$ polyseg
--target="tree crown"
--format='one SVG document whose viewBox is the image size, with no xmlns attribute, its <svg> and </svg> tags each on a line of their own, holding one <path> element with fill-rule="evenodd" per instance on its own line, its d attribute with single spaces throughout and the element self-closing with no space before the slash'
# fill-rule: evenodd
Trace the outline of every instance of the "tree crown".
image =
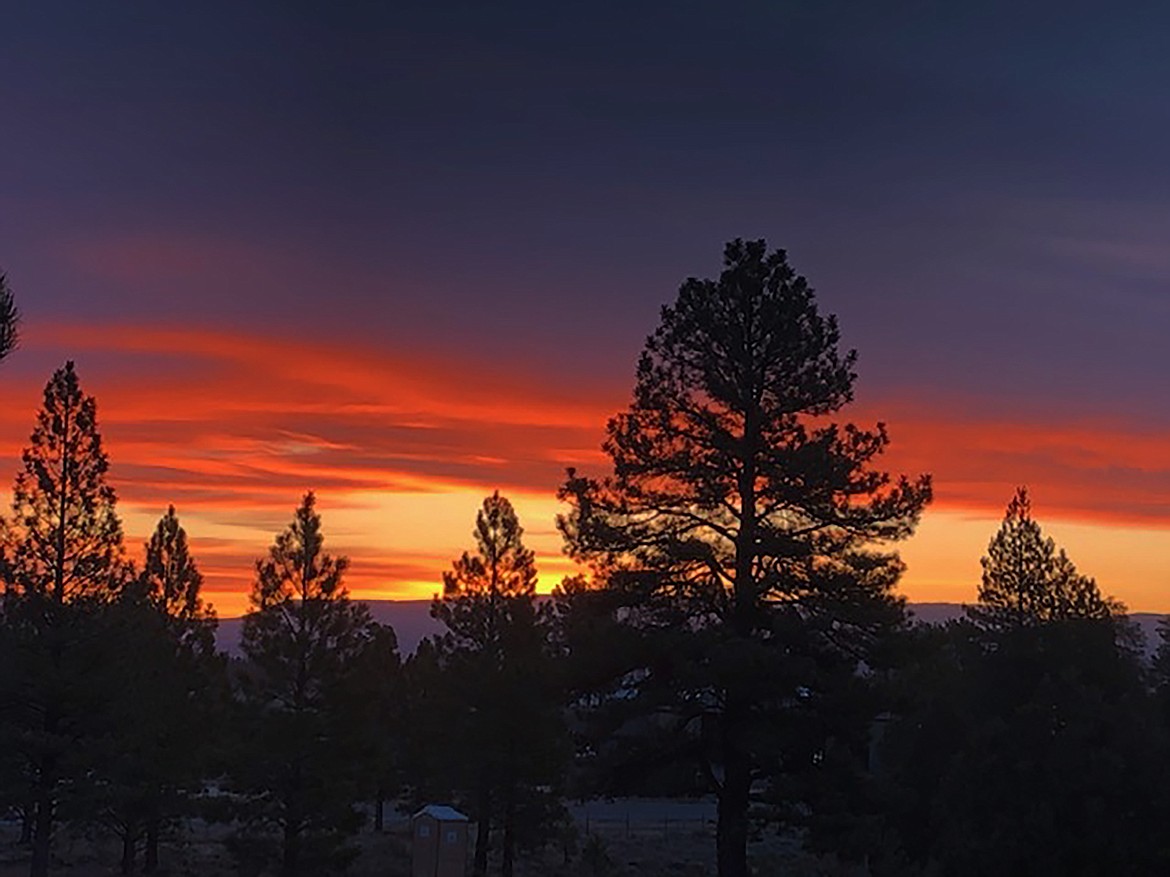
<svg viewBox="0 0 1170 877">
<path fill-rule="evenodd" d="M 1032 514 L 1032 506 L 1026 487 L 1019 487 L 1007 507 L 1002 524 L 989 543 L 988 552 L 981 560 L 983 570 L 977 605 L 968 608 L 968 615 L 980 626 L 990 629 L 1005 629 L 1077 618 L 1108 619 L 1124 613 L 1124 606 L 1111 598 L 1103 597 L 1094 579 L 1080 574 L 1063 549 L 1058 549 L 1053 539 L 1046 536 Z"/>
<path fill-rule="evenodd" d="M 11 519 L 6 528 L 8 547 L 5 563 L 8 582 L 20 591 L 52 597 L 58 603 L 83 598 L 109 598 L 120 589 L 130 569 L 124 557 L 121 523 L 116 514 L 116 493 L 106 480 L 109 465 L 97 425 L 95 398 L 83 393 L 72 362 L 68 362 L 50 378 L 44 392 L 44 401 L 14 484 Z"/>
<path fill-rule="evenodd" d="M 269 550 L 268 557 L 256 562 L 257 578 L 250 598 L 254 608 L 261 610 L 283 603 L 344 598 L 346 594 L 342 581 L 349 562 L 345 557 L 336 558 L 324 553 L 320 516 L 315 509 L 316 497 L 310 490 L 305 495 L 288 528 L 279 535 Z"/>
<path fill-rule="evenodd" d="M 215 609 L 202 599 L 203 576 L 190 552 L 186 532 L 180 524 L 175 508 L 172 504 L 160 520 L 145 547 L 144 564 L 136 584 L 137 594 L 159 615 L 170 638 L 183 647 L 192 648 L 207 654 L 214 652 Z"/>
<path fill-rule="evenodd" d="M 450 633 L 447 647 L 485 651 L 489 662 L 502 660 L 503 640 L 535 621 L 533 601 L 536 581 L 534 553 L 525 547 L 522 540 L 523 531 L 512 504 L 497 491 L 485 499 L 477 514 L 475 534 L 477 553 L 465 552 L 444 575 L 444 594 L 432 605 L 432 615 L 444 623 Z"/>
<path fill-rule="evenodd" d="M 477 546 L 477 553 L 466 552 L 454 562 L 452 570 L 444 573 L 444 594 L 451 596 L 469 593 L 482 593 L 503 596 L 527 595 L 534 592 L 536 580 L 534 553 L 522 543 L 523 530 L 511 502 L 496 490 L 492 496 L 486 498 L 477 514 L 474 535 Z"/>
<path fill-rule="evenodd" d="M 297 712 L 319 708 L 332 696 L 331 691 L 348 672 L 348 667 L 369 643 L 374 629 L 367 607 L 350 601 L 342 580 L 349 559 L 325 554 L 320 515 L 315 511 L 315 495 L 308 491 L 288 528 L 278 536 L 267 558 L 257 561 L 257 576 L 251 596 L 253 610 L 244 619 L 241 648 L 249 660 L 245 685 L 257 699 Z"/>
<path fill-rule="evenodd" d="M 685 581 L 674 580 L 677 588 L 715 593 L 736 587 L 737 579 L 761 597 L 809 590 L 802 585 L 826 572 L 833 558 L 842 559 L 877 542 L 908 536 L 930 495 L 929 477 L 895 479 L 870 466 L 889 442 L 883 423 L 871 431 L 827 422 L 826 417 L 852 399 L 854 352 L 840 354 L 836 318 L 819 314 L 811 287 L 789 267 L 784 250 L 769 253 L 763 241 L 728 243 L 719 280 L 687 279 L 674 304 L 663 307 L 661 326 L 649 337 L 638 365 L 633 404 L 609 422 L 604 449 L 613 461 L 613 476 L 600 481 L 578 477 L 572 469 L 560 494 L 574 509 L 558 521 L 572 555 L 607 569 L 686 568 Z"/>
</svg>

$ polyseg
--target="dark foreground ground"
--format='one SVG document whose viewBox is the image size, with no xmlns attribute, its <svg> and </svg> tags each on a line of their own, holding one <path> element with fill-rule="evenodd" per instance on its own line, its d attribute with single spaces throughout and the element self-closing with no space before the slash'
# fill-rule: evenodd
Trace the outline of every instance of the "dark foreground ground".
<svg viewBox="0 0 1170 877">
<path fill-rule="evenodd" d="M 707 877 L 714 874 L 714 830 L 709 803 L 636 799 L 586 803 L 573 808 L 578 825 L 574 843 L 521 859 L 516 877 L 626 877 L 631 874 L 652 877 Z M 232 832 L 231 826 L 193 821 L 171 832 L 161 852 L 161 877 L 237 877 L 241 873 L 223 842 Z M 410 823 L 399 817 L 382 833 L 366 830 L 355 839 L 360 852 L 347 874 L 351 877 L 410 877 Z M 77 877 L 104 877 L 119 874 L 120 849 L 115 841 L 88 832 L 61 830 L 55 846 L 55 874 Z M 798 877 L 860 877 L 861 872 L 804 854 L 793 840 L 767 834 L 752 844 L 751 857 L 758 874 L 787 874 Z M 25 877 L 28 867 L 28 851 L 18 845 L 18 826 L 0 822 L 0 877 Z"/>
</svg>

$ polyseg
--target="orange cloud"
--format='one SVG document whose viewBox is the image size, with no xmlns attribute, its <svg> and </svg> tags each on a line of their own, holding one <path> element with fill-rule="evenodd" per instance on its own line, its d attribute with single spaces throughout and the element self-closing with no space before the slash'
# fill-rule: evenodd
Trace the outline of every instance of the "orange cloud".
<svg viewBox="0 0 1170 877">
<path fill-rule="evenodd" d="M 885 463 L 904 472 L 930 471 L 935 477 L 937 506 L 1001 513 L 1016 486 L 1026 483 L 1047 513 L 1060 518 L 1125 526 L 1170 526 L 1170 434 L 1150 425 L 1095 421 L 1089 416 L 1072 419 L 1045 418 L 1030 422 L 983 414 L 973 405 L 964 415 L 950 416 L 942 407 L 932 410 L 903 404 L 890 406 L 885 418 L 891 425 L 892 444 Z"/>
<path fill-rule="evenodd" d="M 355 591 L 381 595 L 430 596 L 451 558 L 470 545 L 469 535 L 478 501 L 491 489 L 551 499 L 566 465 L 598 457 L 598 438 L 611 405 L 583 397 L 570 400 L 524 376 L 488 375 L 446 360 L 427 361 L 221 332 L 161 328 L 55 326 L 31 331 L 25 345 L 30 354 L 54 351 L 77 360 L 84 388 L 98 397 L 100 420 L 129 533 L 141 541 L 167 503 L 175 502 L 199 552 L 215 602 L 224 610 L 241 610 L 253 560 L 285 524 L 304 489 L 316 489 L 328 514 L 374 508 L 387 496 L 440 494 L 461 496 L 460 514 L 449 513 L 448 535 L 422 534 L 420 544 L 397 547 L 389 557 L 381 521 L 336 537 L 336 546 L 354 558 L 350 582 Z M 33 383 L 8 381 L 0 387 L 0 452 L 9 463 L 0 473 L 9 482 L 39 401 L 40 376 Z M 545 570 L 565 568 L 548 513 L 543 548 Z"/>
<path fill-rule="evenodd" d="M 30 357 L 75 358 L 85 389 L 99 398 L 99 416 L 132 545 L 140 544 L 168 503 L 176 503 L 207 576 L 210 599 L 229 615 L 243 610 L 253 562 L 287 523 L 303 490 L 314 488 L 320 496 L 330 550 L 352 556 L 351 589 L 370 596 L 430 597 L 452 558 L 472 544 L 470 530 L 481 497 L 497 487 L 514 499 L 538 556 L 544 589 L 569 569 L 552 522 L 558 508 L 553 495 L 567 464 L 602 474 L 606 462 L 599 450 L 607 418 L 627 403 L 629 386 L 600 386 L 567 396 L 552 382 L 518 369 L 489 371 L 449 355 L 428 357 L 196 328 L 62 325 L 30 328 L 25 348 Z M 950 599 L 968 582 L 973 597 L 978 556 L 1006 501 L 1017 484 L 1030 484 L 1041 518 L 1089 523 L 1096 557 L 1108 549 L 1109 533 L 1170 527 L 1170 438 L 1147 427 L 1090 421 L 1032 422 L 984 414 L 975 400 L 965 407 L 904 399 L 890 399 L 844 412 L 854 422 L 888 421 L 893 442 L 884 464 L 894 471 L 934 473 L 937 499 L 919 541 L 907 546 L 910 594 L 917 599 Z M 0 383 L 0 477 L 9 484 L 33 421 L 44 379 L 8 371 Z M 1140 605 L 1158 602 L 1154 569 L 1142 568 Z M 942 530 L 936 521 L 968 521 Z M 1124 586 L 1112 590 L 1127 600 Z"/>
</svg>

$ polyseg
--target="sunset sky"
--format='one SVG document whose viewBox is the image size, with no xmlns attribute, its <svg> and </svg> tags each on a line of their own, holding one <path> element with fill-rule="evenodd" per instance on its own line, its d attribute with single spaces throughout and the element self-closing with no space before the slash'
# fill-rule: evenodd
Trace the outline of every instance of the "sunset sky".
<svg viewBox="0 0 1170 877">
<path fill-rule="evenodd" d="M 674 3 L 203 3 L 43 3 L 5 12 L 0 30 L 0 259 L 25 315 L 24 347 L 0 368 L 0 480 L 9 485 L 49 374 L 70 357 L 97 403 L 130 544 L 135 552 L 169 502 L 176 504 L 222 614 L 242 612 L 252 567 L 308 488 L 317 490 L 330 549 L 352 556 L 351 588 L 360 596 L 429 597 L 452 558 L 467 547 L 480 499 L 497 487 L 515 501 L 549 589 L 568 570 L 553 523 L 564 465 L 601 473 L 604 421 L 628 401 L 637 352 L 684 277 L 717 275 L 723 241 L 742 235 L 785 248 L 859 353 L 857 401 L 842 417 L 890 425 L 892 470 L 934 473 L 937 498 L 904 551 L 904 591 L 913 601 L 973 600 L 983 552 L 1016 485 L 1030 485 L 1036 514 L 1083 570 L 1135 610 L 1170 610 L 1170 104 L 1169 12 L 1160 3 L 1127 3 L 1125 16 L 1077 3 L 678 2 Z"/>
</svg>

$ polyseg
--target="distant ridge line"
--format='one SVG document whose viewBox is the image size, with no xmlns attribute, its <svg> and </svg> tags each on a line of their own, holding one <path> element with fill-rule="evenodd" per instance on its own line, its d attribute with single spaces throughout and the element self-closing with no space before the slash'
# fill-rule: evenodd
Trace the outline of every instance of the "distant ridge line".
<svg viewBox="0 0 1170 877">
<path fill-rule="evenodd" d="M 392 626 L 397 634 L 400 654 L 405 655 L 413 653 L 422 638 L 443 632 L 442 623 L 430 617 L 431 598 L 410 600 L 359 600 L 369 608 L 375 621 Z M 929 624 L 944 624 L 962 616 L 964 605 L 958 603 L 925 602 L 908 604 L 909 611 L 916 619 Z M 238 655 L 242 626 L 242 616 L 220 619 L 216 637 L 219 649 L 231 655 Z M 1145 638 L 1147 650 L 1152 650 L 1157 644 L 1157 625 L 1167 615 L 1163 613 L 1136 612 L 1129 615 L 1141 630 Z"/>
</svg>

